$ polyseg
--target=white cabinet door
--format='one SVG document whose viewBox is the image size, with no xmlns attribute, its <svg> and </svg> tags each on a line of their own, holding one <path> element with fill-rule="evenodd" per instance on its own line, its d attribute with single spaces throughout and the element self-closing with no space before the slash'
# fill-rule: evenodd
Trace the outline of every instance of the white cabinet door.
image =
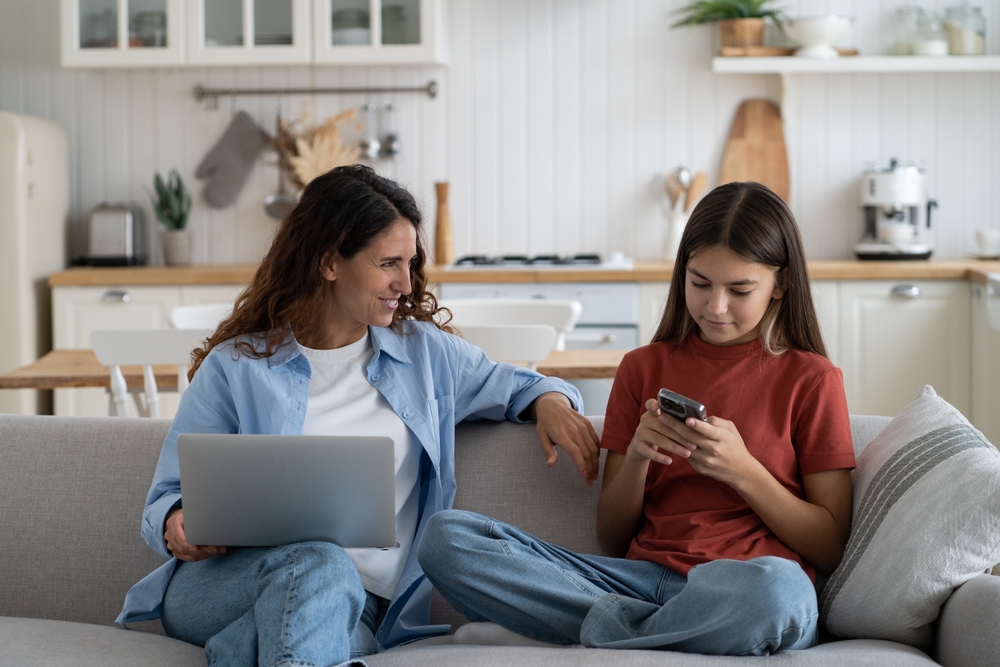
<svg viewBox="0 0 1000 667">
<path fill-rule="evenodd" d="M 308 64 L 311 58 L 311 13 L 310 0 L 190 0 L 187 21 L 187 61 L 192 64 L 216 65 Z"/>
<path fill-rule="evenodd" d="M 1000 446 L 1000 332 L 990 325 L 987 312 L 989 305 L 1000 312 L 1000 291 L 995 287 L 988 291 L 985 286 L 973 285 L 972 290 L 972 353 L 974 362 L 972 368 L 972 423 L 995 445 Z"/>
<path fill-rule="evenodd" d="M 837 366 L 841 366 L 839 319 L 839 285 L 837 281 L 813 281 L 811 285 L 811 291 L 824 342 L 830 359 Z"/>
<path fill-rule="evenodd" d="M 639 310 L 638 331 L 639 343 L 643 345 L 649 344 L 661 321 L 669 292 L 670 282 L 644 282 L 639 284 Z"/>
<path fill-rule="evenodd" d="M 173 286 L 157 287 L 126 287 L 57 287 L 53 289 L 53 346 L 58 349 L 77 349 L 90 348 L 90 332 L 102 329 L 134 329 L 167 328 L 170 309 L 180 303 L 178 288 Z M 108 394 L 103 388 L 55 389 L 55 414 L 71 416 L 108 416 Z M 161 395 L 161 415 L 170 418 L 176 409 L 176 393 L 164 391 Z"/>
<path fill-rule="evenodd" d="M 966 415 L 970 414 L 971 402 L 970 299 L 968 283 L 964 281 L 842 281 L 840 285 L 840 349 L 850 413 L 894 416 L 911 401 L 922 385 L 931 384 L 938 394 Z"/>
<path fill-rule="evenodd" d="M 442 0 L 313 0 L 313 61 L 322 64 L 444 64 L 448 61 L 445 37 L 445 8 Z"/>
<path fill-rule="evenodd" d="M 183 29 L 184 0 L 61 0 L 61 43 L 62 65 L 66 67 L 128 67 L 173 66 L 183 64 L 185 53 Z"/>
</svg>

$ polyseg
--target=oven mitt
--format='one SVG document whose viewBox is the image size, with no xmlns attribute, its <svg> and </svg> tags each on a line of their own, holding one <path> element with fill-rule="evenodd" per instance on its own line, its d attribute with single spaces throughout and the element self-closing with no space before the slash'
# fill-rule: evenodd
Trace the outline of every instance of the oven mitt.
<svg viewBox="0 0 1000 667">
<path fill-rule="evenodd" d="M 259 154 L 271 141 L 270 136 L 256 124 L 254 120 L 244 111 L 239 111 L 233 118 L 226 130 L 209 152 L 205 156 L 197 168 L 195 176 L 200 179 L 208 179 L 203 193 L 205 198 L 212 206 L 222 208 L 232 204 L 243 186 Z"/>
</svg>

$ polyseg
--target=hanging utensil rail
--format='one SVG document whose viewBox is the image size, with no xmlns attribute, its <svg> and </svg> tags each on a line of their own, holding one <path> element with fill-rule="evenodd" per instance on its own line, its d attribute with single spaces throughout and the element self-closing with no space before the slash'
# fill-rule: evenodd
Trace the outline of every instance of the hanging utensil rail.
<svg viewBox="0 0 1000 667">
<path fill-rule="evenodd" d="M 278 96 L 324 94 L 368 94 L 391 93 L 422 93 L 433 99 L 437 96 L 438 84 L 434 79 L 424 86 L 352 87 L 337 87 L 323 88 L 319 87 L 299 88 L 206 88 L 200 84 L 196 85 L 193 92 L 196 101 L 206 100 L 210 108 L 217 107 L 219 97 L 226 96 L 262 96 L 273 95 Z"/>
</svg>

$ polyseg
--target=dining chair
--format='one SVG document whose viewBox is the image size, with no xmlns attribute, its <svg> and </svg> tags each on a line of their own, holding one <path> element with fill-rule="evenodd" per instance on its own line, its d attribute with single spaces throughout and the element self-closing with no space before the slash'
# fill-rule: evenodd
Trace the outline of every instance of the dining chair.
<svg viewBox="0 0 1000 667">
<path fill-rule="evenodd" d="M 169 313 L 169 323 L 172 328 L 179 329 L 215 329 L 221 321 L 231 314 L 233 307 L 233 303 L 209 303 L 177 306 L 172 308 Z"/>
<path fill-rule="evenodd" d="M 141 329 L 137 330 L 98 330 L 91 333 L 91 346 L 99 362 L 110 369 L 110 392 L 109 415 L 114 416 L 131 416 L 128 401 L 129 390 L 121 369 L 122 365 L 143 365 L 143 385 L 144 403 L 135 396 L 135 403 L 139 416 L 159 418 L 159 404 L 158 391 L 152 366 L 158 364 L 177 366 L 177 392 L 182 394 L 187 387 L 187 366 L 191 358 L 191 352 L 213 333 L 211 329 Z"/>
<path fill-rule="evenodd" d="M 469 325 L 455 326 L 464 340 L 482 349 L 491 361 L 524 362 L 530 369 L 535 370 L 538 362 L 545 360 L 554 348 L 557 337 L 556 329 L 547 324 L 497 324 L 495 325 Z"/>
<path fill-rule="evenodd" d="M 474 299 L 456 298 L 439 300 L 439 305 L 449 309 L 453 317 L 452 322 L 454 326 L 463 330 L 466 325 L 548 325 L 555 329 L 557 335 L 553 349 L 565 350 L 565 334 L 573 329 L 580 318 L 582 307 L 580 301 L 565 299 L 498 298 Z"/>
</svg>

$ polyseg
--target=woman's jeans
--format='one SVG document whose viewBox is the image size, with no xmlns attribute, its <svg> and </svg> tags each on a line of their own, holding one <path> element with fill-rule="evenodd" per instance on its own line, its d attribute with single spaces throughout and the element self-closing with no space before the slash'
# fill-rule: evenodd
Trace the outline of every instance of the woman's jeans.
<svg viewBox="0 0 1000 667">
<path fill-rule="evenodd" d="M 451 509 L 432 516 L 419 543 L 418 559 L 430 580 L 452 606 L 472 621 L 492 621 L 523 635 L 546 642 L 608 648 L 663 649 L 695 653 L 733 655 L 762 655 L 782 650 L 808 648 L 816 642 L 818 610 L 814 585 L 796 562 L 776 557 L 762 557 L 747 561 L 719 560 L 695 566 L 686 578 L 654 562 L 583 555 L 541 541 L 523 531 L 481 515 Z"/>
<path fill-rule="evenodd" d="M 293 665 L 305 667 L 333 665 L 378 651 L 374 634 L 387 608 L 387 601 L 365 591 L 356 568 L 342 547 L 323 542 L 308 542 L 273 548 L 231 548 L 227 553 L 193 563 L 180 562 L 166 591 L 162 607 L 162 623 L 167 635 L 204 647 L 208 666 L 267 667 Z"/>
</svg>

